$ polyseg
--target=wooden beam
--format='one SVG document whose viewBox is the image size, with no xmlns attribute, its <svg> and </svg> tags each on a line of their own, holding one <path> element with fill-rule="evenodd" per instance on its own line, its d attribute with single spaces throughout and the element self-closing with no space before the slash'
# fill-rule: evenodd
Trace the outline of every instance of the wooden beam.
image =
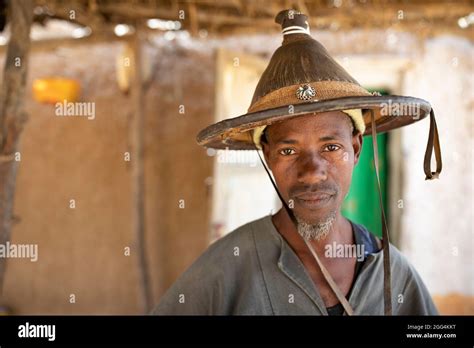
<svg viewBox="0 0 474 348">
<path fill-rule="evenodd" d="M 102 30 L 102 26 L 108 24 L 104 22 L 104 18 L 101 14 L 99 4 L 94 0 L 90 0 L 86 3 L 82 1 L 67 1 L 61 2 L 46 0 L 35 0 L 35 5 L 47 8 L 50 13 L 49 18 L 68 21 L 81 26 L 87 26 L 91 28 L 93 32 L 98 32 Z"/>
<path fill-rule="evenodd" d="M 152 303 L 151 288 L 145 238 L 145 200 L 144 177 L 144 150 L 145 104 L 142 73 L 142 42 L 140 26 L 137 22 L 132 41 L 134 55 L 133 58 L 133 77 L 131 93 L 133 108 L 133 115 L 131 123 L 130 135 L 131 139 L 131 164 L 132 194 L 132 229 L 135 241 L 135 248 L 137 256 L 137 267 L 140 283 L 140 301 L 144 313 L 150 313 Z"/>
<path fill-rule="evenodd" d="M 472 2 L 467 0 L 449 1 L 432 0 L 428 2 L 418 1 L 386 1 L 368 0 L 364 3 L 350 4 L 344 2 L 338 9 L 323 1 L 296 0 L 262 1 L 252 2 L 248 0 L 243 1 L 229 0 L 218 1 L 210 0 L 163 1 L 137 0 L 131 5 L 124 1 L 115 2 L 90 0 L 86 1 L 72 0 L 67 1 L 51 0 L 36 0 L 36 3 L 46 6 L 54 12 L 53 17 L 67 20 L 68 10 L 75 9 L 75 18 L 74 22 L 90 26 L 94 33 L 107 31 L 117 23 L 133 23 L 156 17 L 169 20 L 179 20 L 177 8 L 187 10 L 186 20 L 182 22 L 183 28 L 189 30 L 194 35 L 197 29 L 205 29 L 212 35 L 228 35 L 237 32 L 259 32 L 271 30 L 278 31 L 273 18 L 280 9 L 287 7 L 296 7 L 310 16 L 309 22 L 312 29 L 333 29 L 336 22 L 338 30 L 348 30 L 356 28 L 365 29 L 373 28 L 403 30 L 418 33 L 422 36 L 431 35 L 442 31 L 471 38 L 473 37 L 473 30 L 463 30 L 458 27 L 456 20 L 474 11 Z M 403 11 L 403 19 L 398 19 L 399 11 Z"/>
<path fill-rule="evenodd" d="M 198 12 L 196 4 L 192 1 L 188 1 L 188 12 L 189 26 L 189 30 L 192 36 L 196 37 L 198 34 L 199 27 L 198 18 Z"/>
<path fill-rule="evenodd" d="M 8 1 L 8 17 L 11 28 L 11 36 L 8 44 L 3 77 L 3 84 L 0 93 L 0 245 L 10 241 L 16 176 L 19 165 L 17 154 L 20 137 L 23 125 L 27 118 L 23 108 L 28 66 L 28 58 L 30 43 L 29 35 L 33 17 L 33 0 Z M 7 260 L 0 257 L 0 295 L 2 294 Z"/>
</svg>

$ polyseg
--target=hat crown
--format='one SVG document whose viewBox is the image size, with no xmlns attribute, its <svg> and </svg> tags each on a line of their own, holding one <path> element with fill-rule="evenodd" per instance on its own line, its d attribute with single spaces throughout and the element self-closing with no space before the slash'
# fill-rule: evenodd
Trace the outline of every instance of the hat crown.
<svg viewBox="0 0 474 348">
<path fill-rule="evenodd" d="M 278 13 L 274 21 L 282 26 L 282 32 L 284 35 L 288 35 L 288 33 L 297 32 L 305 33 L 309 35 L 309 24 L 307 20 L 308 17 L 300 12 L 292 9 L 284 10 Z"/>
<path fill-rule="evenodd" d="M 309 34 L 309 27 L 307 20 L 307 16 L 294 10 L 286 10 L 280 12 L 276 17 L 275 21 L 281 24 L 284 37 L 282 44 L 273 54 L 267 67 L 260 78 L 253 96 L 250 108 L 261 98 L 269 93 L 284 87 L 301 84 L 322 81 L 339 81 L 348 82 L 359 86 L 358 82 L 340 65 L 333 59 L 323 45 L 314 39 Z M 287 29 L 294 27 L 300 27 L 308 30 L 306 34 L 297 29 Z"/>
</svg>

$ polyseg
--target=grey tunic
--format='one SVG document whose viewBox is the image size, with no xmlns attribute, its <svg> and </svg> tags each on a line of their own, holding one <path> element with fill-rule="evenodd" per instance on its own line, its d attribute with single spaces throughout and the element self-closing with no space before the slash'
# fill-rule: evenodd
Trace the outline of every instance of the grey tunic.
<svg viewBox="0 0 474 348">
<path fill-rule="evenodd" d="M 152 314 L 161 315 L 328 315 L 326 308 L 316 287 L 299 258 L 274 227 L 270 215 L 244 225 L 212 244 L 180 277 L 164 295 Z M 438 313 L 427 290 L 416 270 L 394 246 L 390 245 L 392 278 L 392 291 L 393 315 L 427 315 Z M 383 315 L 383 251 L 369 250 L 363 265 L 353 285 L 348 299 L 356 315 Z M 352 222 L 354 231 L 359 231 L 366 239 L 369 233 L 363 226 Z"/>
</svg>

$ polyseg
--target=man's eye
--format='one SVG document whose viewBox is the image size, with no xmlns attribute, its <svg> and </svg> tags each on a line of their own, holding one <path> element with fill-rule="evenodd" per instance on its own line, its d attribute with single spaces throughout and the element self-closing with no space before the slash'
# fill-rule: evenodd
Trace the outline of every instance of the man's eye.
<svg viewBox="0 0 474 348">
<path fill-rule="evenodd" d="M 330 144 L 325 147 L 325 151 L 334 152 L 332 151 L 336 151 L 341 148 L 340 147 L 340 146 L 334 144 Z"/>
<path fill-rule="evenodd" d="M 281 150 L 280 149 L 280 154 L 286 156 L 288 156 L 293 154 L 296 152 L 292 149 L 290 148 L 286 148 Z"/>
</svg>

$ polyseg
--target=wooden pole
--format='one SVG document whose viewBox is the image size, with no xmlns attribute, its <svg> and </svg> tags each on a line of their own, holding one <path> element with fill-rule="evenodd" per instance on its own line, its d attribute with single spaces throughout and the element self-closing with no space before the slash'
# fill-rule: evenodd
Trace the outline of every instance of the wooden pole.
<svg viewBox="0 0 474 348">
<path fill-rule="evenodd" d="M 8 18 L 10 23 L 11 35 L 7 48 L 2 87 L 0 93 L 0 244 L 5 244 L 10 240 L 12 223 L 14 197 L 16 176 L 19 164 L 19 159 L 17 151 L 23 125 L 27 117 L 23 109 L 23 105 L 26 83 L 30 42 L 29 35 L 33 17 L 33 0 L 17 0 L 8 2 Z M 0 295 L 2 294 L 6 267 L 6 258 L 0 258 Z"/>
<path fill-rule="evenodd" d="M 132 41 L 134 57 L 133 56 L 134 70 L 131 92 L 132 102 L 134 111 L 131 123 L 131 141 L 132 153 L 131 157 L 132 197 L 132 226 L 135 239 L 135 243 L 138 260 L 138 271 L 140 282 L 140 301 L 144 312 L 147 313 L 151 310 L 151 291 L 145 239 L 145 210 L 144 187 L 144 152 L 143 148 L 144 130 L 145 104 L 142 78 L 141 35 L 139 26 L 137 22 L 135 34 Z"/>
</svg>

